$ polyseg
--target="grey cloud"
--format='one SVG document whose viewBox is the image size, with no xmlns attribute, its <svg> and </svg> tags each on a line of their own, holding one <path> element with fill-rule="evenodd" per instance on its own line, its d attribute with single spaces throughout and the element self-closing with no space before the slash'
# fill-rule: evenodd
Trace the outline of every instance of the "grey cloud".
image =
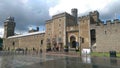
<svg viewBox="0 0 120 68">
<path fill-rule="evenodd" d="M 99 13 L 100 15 L 100 19 L 105 21 L 106 20 L 112 19 L 110 20 L 112 20 L 116 18 L 120 19 L 120 1 L 118 0 L 114 0 L 116 1 L 113 1 L 110 3 L 105 7 L 102 9 L 98 9 L 100 8 L 96 9 Z M 88 15 L 90 11 L 94 11 L 96 10 L 91 10 L 90 8 L 90 10 L 80 14 L 77 16 L 81 16 Z M 78 9 L 78 11 L 79 11 L 79 10 Z"/>
<path fill-rule="evenodd" d="M 28 30 L 28 26 L 33 25 L 33 26 L 37 26 L 44 25 L 46 20 L 50 18 L 49 13 L 49 8 L 58 4 L 59 1 L 57 0 L 58 1 L 54 0 L 28 0 L 28 2 L 24 4 L 25 3 L 21 2 L 21 0 L 0 0 L 0 27 L 3 27 L 3 23 L 8 16 L 13 16 L 15 17 L 16 27 L 16 31 L 24 31 Z M 120 16 L 117 14 L 120 14 L 120 7 L 119 9 L 120 4 L 119 0 L 114 1 L 116 2 L 111 3 L 104 8 L 105 9 L 99 10 L 98 8 L 98 10 L 100 13 L 100 18 L 103 19 L 113 19 L 115 17 L 115 13 L 118 15 L 116 16 Z M 80 14 L 79 16 L 85 15 L 88 14 L 89 10 L 88 12 L 85 12 L 85 14 Z"/>
<path fill-rule="evenodd" d="M 100 18 L 105 20 L 106 19 L 111 19 L 120 18 L 118 17 L 120 14 L 120 1 L 118 0 L 117 0 L 113 2 L 108 5 L 102 10 L 100 12 Z"/>
<path fill-rule="evenodd" d="M 13 16 L 15 17 L 16 27 L 16 31 L 24 31 L 28 30 L 28 26 L 31 25 L 36 26 L 40 26 L 45 24 L 45 20 L 46 20 L 50 18 L 49 14 L 49 10 L 48 12 L 50 6 L 53 6 L 53 3 L 51 2 L 48 3 L 47 0 L 46 1 L 44 0 L 28 0 L 28 2 L 24 4 L 21 0 L 0 0 L 0 22 L 1 20 L 0 25 L 1 28 L 3 25 L 3 23 L 8 16 Z M 54 2 L 54 5 L 58 3 L 56 2 Z"/>
</svg>

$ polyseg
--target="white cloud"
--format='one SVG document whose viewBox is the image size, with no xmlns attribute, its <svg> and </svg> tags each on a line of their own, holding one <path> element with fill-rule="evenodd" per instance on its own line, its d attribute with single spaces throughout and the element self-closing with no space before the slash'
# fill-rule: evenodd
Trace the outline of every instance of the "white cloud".
<svg viewBox="0 0 120 68">
<path fill-rule="evenodd" d="M 77 8 L 79 12 L 77 13 L 81 14 L 87 12 L 89 12 L 95 10 L 104 10 L 106 6 L 110 4 L 115 1 L 119 1 L 117 0 L 60 0 L 59 4 L 55 6 L 50 8 L 49 11 L 50 16 L 51 16 L 58 13 L 66 11 L 66 12 L 70 13 L 70 10 L 73 8 Z"/>
<path fill-rule="evenodd" d="M 4 31 L 4 29 L 2 28 L 0 28 L 0 37 L 3 37 Z"/>
<path fill-rule="evenodd" d="M 25 5 L 28 1 L 29 0 L 21 0 Z"/>
</svg>

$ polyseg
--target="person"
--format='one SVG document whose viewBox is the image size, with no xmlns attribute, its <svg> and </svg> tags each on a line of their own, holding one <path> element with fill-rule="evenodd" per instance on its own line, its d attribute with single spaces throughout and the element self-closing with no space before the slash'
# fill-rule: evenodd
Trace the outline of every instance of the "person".
<svg viewBox="0 0 120 68">
<path fill-rule="evenodd" d="M 57 45 L 56 50 L 59 51 L 59 47 Z"/>
<path fill-rule="evenodd" d="M 26 47 L 25 52 L 26 55 L 28 50 L 28 49 Z"/>
</svg>

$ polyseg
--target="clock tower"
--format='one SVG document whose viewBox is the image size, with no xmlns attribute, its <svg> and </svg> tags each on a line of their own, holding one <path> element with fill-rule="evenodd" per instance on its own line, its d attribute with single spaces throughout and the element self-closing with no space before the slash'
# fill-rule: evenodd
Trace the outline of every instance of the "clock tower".
<svg viewBox="0 0 120 68">
<path fill-rule="evenodd" d="M 9 16 L 5 21 L 4 24 L 4 37 L 2 38 L 8 38 L 6 37 L 13 36 L 14 35 L 14 31 L 15 27 L 14 17 Z"/>
</svg>

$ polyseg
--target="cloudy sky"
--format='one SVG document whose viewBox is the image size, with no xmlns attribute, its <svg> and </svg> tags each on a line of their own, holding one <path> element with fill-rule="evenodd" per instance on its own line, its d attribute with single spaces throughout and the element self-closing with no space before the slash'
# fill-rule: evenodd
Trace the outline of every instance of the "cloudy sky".
<svg viewBox="0 0 120 68">
<path fill-rule="evenodd" d="M 0 36 L 4 35 L 3 34 L 3 23 L 8 16 L 12 16 L 15 17 L 16 27 L 16 32 L 19 33 L 23 33 L 28 31 L 29 27 L 34 26 L 32 27 L 39 26 L 41 27 L 41 30 L 43 30 L 45 25 L 45 21 L 51 18 L 51 16 L 62 12 L 66 12 L 65 11 L 69 13 L 72 11 L 69 11 L 73 8 L 77 8 L 78 10 L 78 15 L 80 16 L 89 14 L 87 13 L 91 11 L 98 10 L 100 13 L 100 18 L 103 20 L 107 19 L 120 18 L 120 0 L 0 0 Z"/>
</svg>

